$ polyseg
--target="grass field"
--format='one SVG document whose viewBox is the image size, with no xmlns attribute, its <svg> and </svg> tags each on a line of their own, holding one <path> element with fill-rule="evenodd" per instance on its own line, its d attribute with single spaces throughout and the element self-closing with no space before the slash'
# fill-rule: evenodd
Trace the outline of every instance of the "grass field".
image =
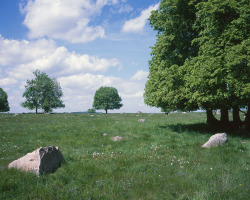
<svg viewBox="0 0 250 200">
<path fill-rule="evenodd" d="M 205 149 L 200 147 L 214 134 L 219 130 L 209 128 L 205 123 L 206 117 L 204 113 L 188 113 L 184 115 L 175 113 L 168 116 L 161 114 L 92 114 L 52 114 L 48 115 L 40 114 L 21 114 L 15 117 L 11 114 L 0 114 L 0 199 L 15 199 L 19 200 L 36 199 L 112 199 L 120 200 L 125 199 L 166 199 L 181 199 L 212 200 L 224 199 L 229 200 L 249 199 L 250 191 L 250 158 L 250 139 L 232 133 L 228 134 L 228 142 L 223 146 L 217 148 Z M 38 177 L 31 173 L 26 173 L 13 169 L 7 169 L 9 163 L 42 146 L 49 146 L 51 145 L 58 146 L 66 161 L 55 173 Z M 111 136 L 121 136 L 127 139 L 116 142 L 111 141 Z M 146 119 L 146 123 L 138 123 L 138 119 Z M 108 136 L 102 136 L 105 132 Z"/>
</svg>

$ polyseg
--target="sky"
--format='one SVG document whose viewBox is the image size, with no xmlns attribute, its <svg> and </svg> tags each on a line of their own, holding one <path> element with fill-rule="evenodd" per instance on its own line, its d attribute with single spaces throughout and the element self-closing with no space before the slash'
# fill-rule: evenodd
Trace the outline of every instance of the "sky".
<svg viewBox="0 0 250 200">
<path fill-rule="evenodd" d="M 123 107 L 109 112 L 117 112 L 134 113 L 138 111 L 145 112 L 160 112 L 159 109 L 146 106 L 144 102 L 143 94 L 149 71 L 148 62 L 151 58 L 150 51 L 156 40 L 156 33 L 150 25 L 148 19 L 152 10 L 158 9 L 160 0 L 0 0 L 0 85 L 8 95 L 8 99 L 11 113 L 34 112 L 19 105 L 26 100 L 21 96 L 25 90 L 26 81 L 35 78 L 33 72 L 37 69 L 46 73 L 52 78 L 56 78 L 60 84 L 63 92 L 62 98 L 66 108 L 53 109 L 54 112 L 84 112 L 92 107 L 95 91 L 102 86 L 115 87 L 122 99 Z"/>
</svg>

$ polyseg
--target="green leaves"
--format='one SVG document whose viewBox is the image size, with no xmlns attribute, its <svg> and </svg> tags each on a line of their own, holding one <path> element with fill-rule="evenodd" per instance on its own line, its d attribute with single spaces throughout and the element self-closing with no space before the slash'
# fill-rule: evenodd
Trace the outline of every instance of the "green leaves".
<svg viewBox="0 0 250 200">
<path fill-rule="evenodd" d="M 149 62 L 149 77 L 145 89 L 145 103 L 151 106 L 161 107 L 164 110 L 191 110 L 200 107 L 207 109 L 218 109 L 226 107 L 229 108 L 237 105 L 245 107 L 250 101 L 250 67 L 249 48 L 250 44 L 249 35 L 249 1 L 245 0 L 240 1 L 234 0 L 227 1 L 217 0 L 208 0 L 204 1 L 196 0 L 162 0 L 160 5 L 159 10 L 153 12 L 149 19 L 150 23 L 154 30 L 158 31 L 157 40 L 155 44 L 152 48 L 152 58 Z"/>
<path fill-rule="evenodd" d="M 100 109 L 104 109 L 106 112 L 107 114 L 107 110 L 120 109 L 123 105 L 121 102 L 122 100 L 117 91 L 118 90 L 112 87 L 100 87 L 96 92 L 94 98 L 94 100 L 93 107 L 98 110 Z"/>
<path fill-rule="evenodd" d="M 8 112 L 10 109 L 8 101 L 8 96 L 6 92 L 1 88 L 0 89 L 0 112 Z"/>
<path fill-rule="evenodd" d="M 192 110 L 197 109 L 197 104 L 189 103 L 185 93 L 186 88 L 185 83 L 185 76 L 186 70 L 182 67 L 185 61 L 198 54 L 198 49 L 196 44 L 191 44 L 193 40 L 198 36 L 198 32 L 192 28 L 196 19 L 195 6 L 188 0 L 182 0 L 178 1 L 174 0 L 163 0 L 160 5 L 159 10 L 153 12 L 149 19 L 152 27 L 158 31 L 157 40 L 151 52 L 152 58 L 149 62 L 149 78 L 146 84 L 144 97 L 147 105 L 159 107 L 164 109 L 179 110 Z"/>
<path fill-rule="evenodd" d="M 52 111 L 52 108 L 57 108 L 66 107 L 60 99 L 61 98 L 63 94 L 60 85 L 57 81 L 56 79 L 51 79 L 46 73 L 38 71 L 37 69 L 34 73 L 34 74 L 36 78 L 33 80 L 27 80 L 27 84 L 25 87 L 25 92 L 23 93 L 23 97 L 25 97 L 26 101 L 21 104 L 22 106 L 27 108 L 30 109 L 36 109 L 36 113 L 39 108 L 43 109 L 45 113 Z"/>
</svg>

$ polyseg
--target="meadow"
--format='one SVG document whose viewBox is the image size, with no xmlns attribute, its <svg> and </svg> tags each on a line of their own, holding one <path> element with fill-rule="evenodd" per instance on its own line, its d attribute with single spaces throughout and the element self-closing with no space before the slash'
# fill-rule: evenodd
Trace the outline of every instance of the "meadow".
<svg viewBox="0 0 250 200">
<path fill-rule="evenodd" d="M 210 136 L 221 131 L 218 127 L 214 128 L 207 127 L 205 113 L 188 113 L 184 115 L 180 113 L 173 113 L 168 116 L 161 114 L 51 114 L 47 115 L 41 114 L 20 114 L 16 117 L 11 114 L 0 114 L 0 199 L 15 199 L 19 200 L 34 199 L 113 199 L 117 200 L 128 199 L 144 200 L 163 199 L 167 200 L 171 199 L 218 200 L 222 199 L 231 200 L 249 199 L 250 189 L 250 161 L 249 157 L 250 149 L 250 140 L 245 136 L 232 132 L 228 133 L 228 141 L 224 146 L 208 149 L 200 148 Z M 32 173 L 27 173 L 14 169 L 8 169 L 8 164 L 13 161 L 40 147 L 50 146 L 51 145 L 58 146 L 65 159 L 65 163 L 54 173 L 38 177 Z M 110 139 L 114 136 L 120 136 L 126 139 L 115 142 Z M 138 119 L 145 119 L 145 123 L 139 123 Z M 109 134 L 104 137 L 104 133 Z"/>
</svg>

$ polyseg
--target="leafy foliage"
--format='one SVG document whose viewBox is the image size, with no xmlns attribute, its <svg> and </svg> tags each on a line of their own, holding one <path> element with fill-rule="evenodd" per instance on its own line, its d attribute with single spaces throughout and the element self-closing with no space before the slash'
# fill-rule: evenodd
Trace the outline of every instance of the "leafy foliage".
<svg viewBox="0 0 250 200">
<path fill-rule="evenodd" d="M 162 107 L 160 108 L 175 110 L 194 110 L 198 108 L 195 103 L 190 103 L 184 93 L 185 85 L 185 78 L 184 76 L 186 72 L 182 67 L 185 61 L 191 57 L 197 55 L 198 49 L 197 45 L 191 45 L 193 39 L 197 37 L 198 33 L 193 27 L 196 17 L 195 11 L 196 13 L 195 5 L 189 3 L 189 0 L 182 0 L 178 1 L 172 0 L 163 0 L 160 5 L 159 10 L 153 11 L 149 19 L 150 23 L 154 30 L 158 31 L 157 40 L 151 52 L 152 58 L 149 62 L 149 78 L 146 84 L 145 91 L 145 103 L 151 106 Z"/>
<path fill-rule="evenodd" d="M 94 108 L 88 109 L 87 113 L 88 112 L 89 113 L 96 113 L 96 110 Z"/>
<path fill-rule="evenodd" d="M 10 109 L 8 101 L 8 96 L 6 92 L 1 88 L 0 89 L 0 112 L 8 112 Z"/>
<path fill-rule="evenodd" d="M 154 30 L 158 31 L 157 40 L 152 50 L 152 58 L 149 62 L 149 78 L 146 84 L 145 93 L 145 103 L 151 106 L 161 107 L 165 110 L 192 110 L 200 107 L 210 112 L 208 115 L 212 117 L 211 112 L 214 109 L 222 109 L 221 121 L 229 122 L 228 113 L 228 109 L 233 108 L 234 113 L 233 120 L 240 126 L 239 107 L 250 107 L 250 80 L 249 33 L 249 1 L 245 0 L 240 1 L 234 0 L 230 1 L 214 0 L 208 0 L 204 1 L 196 0 L 162 0 L 160 5 L 159 10 L 153 11 L 149 19 Z M 249 108 L 245 123 L 250 120 Z"/>
<path fill-rule="evenodd" d="M 22 106 L 27 108 L 30 109 L 36 109 L 36 113 L 39 108 L 43 109 L 45 113 L 47 113 L 53 109 L 51 108 L 57 108 L 66 107 L 60 99 L 61 98 L 63 94 L 59 83 L 55 78 L 51 79 L 46 73 L 38 71 L 37 69 L 34 73 L 34 74 L 36 78 L 31 80 L 27 80 L 27 84 L 25 87 L 26 89 L 22 96 L 26 98 L 26 101 L 21 104 Z"/>
<path fill-rule="evenodd" d="M 118 93 L 117 89 L 112 87 L 100 87 L 96 92 L 94 98 L 93 107 L 98 110 L 100 109 L 104 109 L 106 112 L 107 114 L 107 110 L 120 109 L 123 105 L 121 102 L 122 100 Z"/>
<path fill-rule="evenodd" d="M 197 17 L 195 27 L 199 32 L 199 36 L 193 41 L 199 43 L 199 54 L 190 61 L 186 62 L 186 66 L 190 68 L 187 80 L 187 84 L 193 93 L 192 94 L 194 100 L 202 107 L 208 107 L 216 109 L 225 107 L 229 108 L 236 105 L 246 106 L 248 101 L 250 100 L 250 89 L 249 91 L 250 80 L 249 55 L 247 55 L 247 43 L 249 46 L 249 33 L 245 32 L 249 23 L 249 15 L 247 15 L 247 1 L 231 1 L 211 0 L 209 1 L 202 2 L 196 5 L 198 19 Z"/>
</svg>

